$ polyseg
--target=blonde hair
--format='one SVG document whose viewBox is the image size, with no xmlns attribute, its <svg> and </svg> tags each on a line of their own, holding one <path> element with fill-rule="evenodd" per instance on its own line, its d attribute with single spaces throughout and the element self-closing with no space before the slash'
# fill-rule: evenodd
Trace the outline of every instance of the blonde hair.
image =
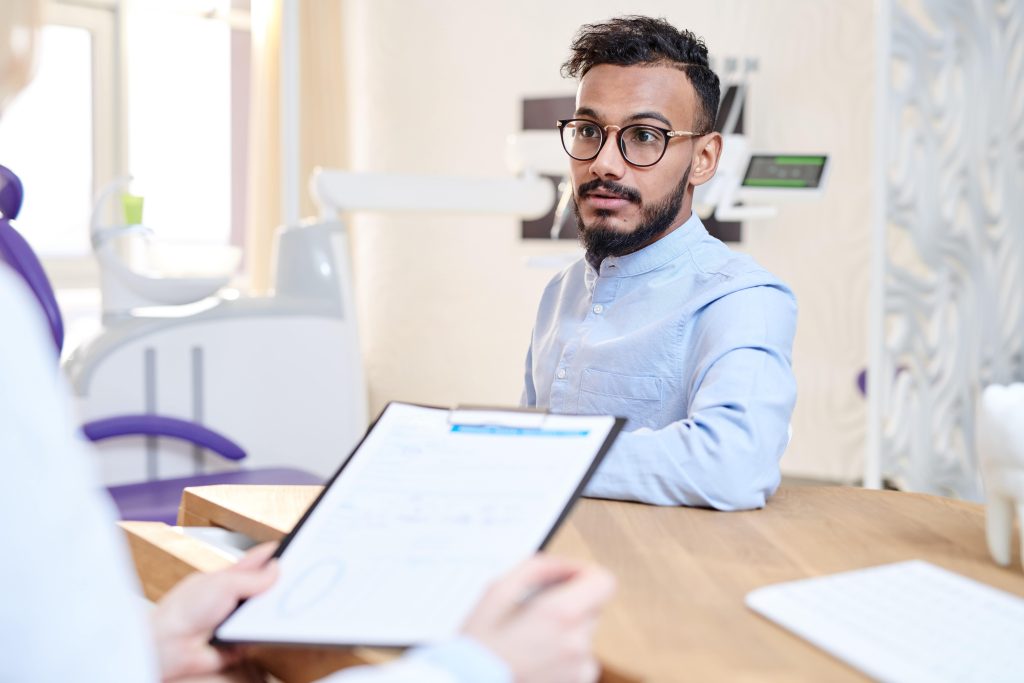
<svg viewBox="0 0 1024 683">
<path fill-rule="evenodd" d="M 1 0 L 0 5 L 0 112 L 27 85 L 33 76 L 35 50 L 37 42 L 42 10 L 40 0 Z"/>
</svg>

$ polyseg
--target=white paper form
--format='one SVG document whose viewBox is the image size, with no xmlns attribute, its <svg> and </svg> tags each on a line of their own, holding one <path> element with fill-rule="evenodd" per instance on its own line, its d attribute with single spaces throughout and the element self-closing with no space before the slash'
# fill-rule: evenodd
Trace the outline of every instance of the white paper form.
<svg viewBox="0 0 1024 683">
<path fill-rule="evenodd" d="M 496 419 L 450 424 L 448 410 L 391 403 L 280 557 L 280 578 L 269 591 L 246 602 L 216 632 L 223 641 L 398 646 L 404 646 L 442 639 L 454 635 L 489 582 L 534 552 L 553 528 L 616 423 L 613 417 L 563 416 L 529 416 L 526 428 Z"/>
</svg>

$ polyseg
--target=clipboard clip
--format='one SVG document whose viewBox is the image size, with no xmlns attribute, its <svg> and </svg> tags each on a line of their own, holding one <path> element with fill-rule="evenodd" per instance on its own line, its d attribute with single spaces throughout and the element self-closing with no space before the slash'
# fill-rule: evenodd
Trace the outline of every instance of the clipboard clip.
<svg viewBox="0 0 1024 683">
<path fill-rule="evenodd" d="M 542 430 L 550 413 L 541 409 L 533 408 L 503 408 L 469 405 L 459 405 L 448 411 L 448 424 L 454 427 L 499 428 L 534 430 Z"/>
</svg>

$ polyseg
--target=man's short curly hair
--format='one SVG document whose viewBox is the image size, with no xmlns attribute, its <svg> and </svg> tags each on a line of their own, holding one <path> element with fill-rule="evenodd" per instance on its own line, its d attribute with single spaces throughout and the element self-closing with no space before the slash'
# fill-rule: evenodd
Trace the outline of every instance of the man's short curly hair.
<svg viewBox="0 0 1024 683">
<path fill-rule="evenodd" d="M 605 64 L 621 66 L 646 65 L 669 65 L 683 70 L 696 91 L 699 107 L 694 125 L 698 132 L 708 132 L 714 128 L 719 104 L 720 86 L 718 77 L 710 68 L 707 48 L 703 40 L 687 30 L 678 30 L 664 19 L 633 15 L 614 18 L 606 22 L 583 25 L 574 38 L 569 59 L 562 65 L 561 74 L 569 78 L 582 77 L 594 66 Z"/>
</svg>

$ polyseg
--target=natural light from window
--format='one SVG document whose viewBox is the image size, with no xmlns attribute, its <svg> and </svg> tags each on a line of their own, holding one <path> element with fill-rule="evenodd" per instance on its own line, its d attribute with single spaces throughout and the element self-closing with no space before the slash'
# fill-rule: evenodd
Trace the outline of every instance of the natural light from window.
<svg viewBox="0 0 1024 683">
<path fill-rule="evenodd" d="M 0 122 L 0 162 L 19 175 L 25 189 L 24 201 L 16 226 L 42 257 L 81 257 L 89 254 L 88 224 L 93 192 L 93 165 L 91 35 L 86 29 L 54 25 L 41 30 L 35 78 L 4 112 Z"/>
<path fill-rule="evenodd" d="M 144 197 L 144 223 L 153 229 L 159 238 L 211 244 L 227 244 L 231 233 L 231 91 L 230 28 L 223 22 L 158 8 L 157 3 L 139 3 L 146 9 L 131 14 L 128 33 L 129 69 L 130 170 L 136 180 L 131 191 Z"/>
</svg>

